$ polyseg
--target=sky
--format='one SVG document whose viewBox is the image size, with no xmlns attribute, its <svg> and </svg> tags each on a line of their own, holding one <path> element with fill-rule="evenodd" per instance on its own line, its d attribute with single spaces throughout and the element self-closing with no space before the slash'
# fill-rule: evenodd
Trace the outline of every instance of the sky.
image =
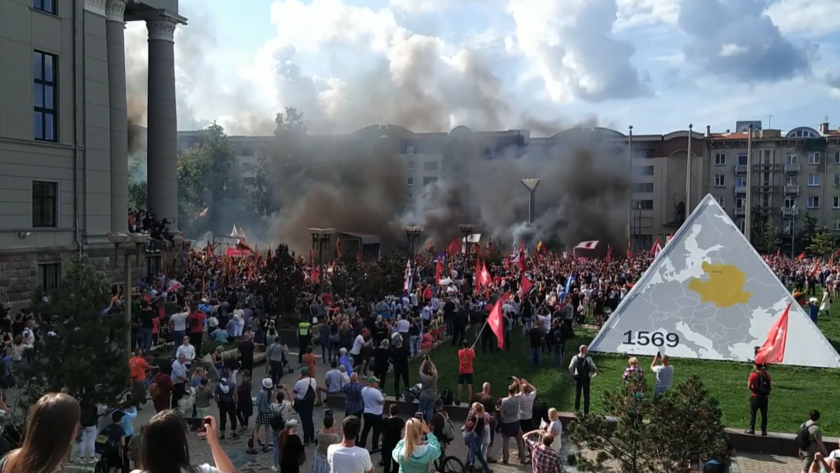
<svg viewBox="0 0 840 473">
<path fill-rule="evenodd" d="M 416 132 L 447 131 L 461 124 L 479 130 L 531 128 L 533 135 L 544 136 L 585 123 L 637 134 L 663 134 L 693 126 L 696 131 L 724 132 L 740 120 L 763 120 L 763 126 L 788 130 L 801 126 L 815 127 L 827 118 L 833 128 L 840 126 L 840 116 L 831 114 L 840 104 L 840 0 L 250 0 L 244 1 L 180 0 L 180 13 L 189 23 L 177 28 L 175 43 L 179 130 L 199 129 L 216 120 L 229 134 L 264 135 L 273 131 L 275 114 L 291 106 L 302 112 L 310 133 L 348 133 L 372 124 L 398 124 Z M 145 96 L 147 53 L 145 24 L 137 22 L 127 25 L 126 40 L 130 107 L 142 108 Z"/>
</svg>

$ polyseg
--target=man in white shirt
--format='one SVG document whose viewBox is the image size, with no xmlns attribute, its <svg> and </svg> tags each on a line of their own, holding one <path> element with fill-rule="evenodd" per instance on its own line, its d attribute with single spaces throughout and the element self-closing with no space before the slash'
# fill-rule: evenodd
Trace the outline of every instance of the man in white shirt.
<svg viewBox="0 0 840 473">
<path fill-rule="evenodd" d="M 186 394 L 186 386 L 189 380 L 189 369 L 186 363 L 186 359 L 182 353 L 172 364 L 170 377 L 173 384 L 173 392 L 171 402 L 172 409 L 179 409 L 179 402 Z"/>
<path fill-rule="evenodd" d="M 383 420 L 383 410 L 385 402 L 385 398 L 379 388 L 379 379 L 371 375 L 368 379 L 368 385 L 363 388 L 361 393 L 364 404 L 364 426 L 359 443 L 361 447 L 365 447 L 368 434 L 373 430 L 372 444 L 370 450 L 375 452 L 379 447 L 379 441 Z"/>
<path fill-rule="evenodd" d="M 359 434 L 361 429 L 361 421 L 356 416 L 349 416 L 344 419 L 342 427 L 343 439 L 341 443 L 328 446 L 327 459 L 330 473 L 374 473 L 374 467 L 371 461 L 369 452 L 365 449 L 355 445 L 355 441 Z"/>
<path fill-rule="evenodd" d="M 179 306 L 179 310 L 176 314 L 171 315 L 169 321 L 172 332 L 172 339 L 176 352 L 175 356 L 177 359 L 177 348 L 178 350 L 177 340 L 182 339 L 186 334 L 186 322 L 189 314 L 189 310 L 185 310 Z"/>
<path fill-rule="evenodd" d="M 195 359 L 196 355 L 195 348 L 190 343 L 190 338 L 187 336 L 182 336 L 182 345 L 178 346 L 175 353 L 176 358 L 184 357 L 186 361 L 186 366 L 189 368 L 191 361 Z"/>
</svg>

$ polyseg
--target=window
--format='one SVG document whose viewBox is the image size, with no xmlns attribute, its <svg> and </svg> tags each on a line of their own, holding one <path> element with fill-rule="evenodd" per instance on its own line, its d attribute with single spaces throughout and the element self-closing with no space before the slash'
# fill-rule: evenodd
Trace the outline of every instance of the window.
<svg viewBox="0 0 840 473">
<path fill-rule="evenodd" d="M 33 118 L 33 136 L 35 140 L 52 141 L 57 141 L 56 92 L 56 75 L 55 68 L 57 61 L 56 56 L 35 50 L 33 54 L 33 77 L 34 81 L 33 94 L 34 113 Z"/>
<path fill-rule="evenodd" d="M 819 174 L 809 174 L 808 177 L 808 186 L 812 187 L 816 187 L 820 186 L 821 182 L 821 175 Z"/>
<path fill-rule="evenodd" d="M 736 180 L 735 186 L 738 187 L 745 187 L 746 185 L 746 178 L 744 177 L 737 177 Z"/>
<path fill-rule="evenodd" d="M 819 202 L 820 204 L 819 196 L 808 196 L 807 201 L 807 207 L 811 209 L 815 209 L 819 208 Z"/>
<path fill-rule="evenodd" d="M 424 177 L 423 180 L 423 185 L 426 186 L 437 182 L 437 177 Z"/>
<path fill-rule="evenodd" d="M 764 150 L 761 163 L 765 165 L 768 165 L 772 163 L 774 155 L 774 150 Z"/>
<path fill-rule="evenodd" d="M 646 210 L 653 210 L 653 200 L 635 200 L 637 201 L 633 201 L 633 208 L 635 209 Z"/>
<path fill-rule="evenodd" d="M 797 164 L 798 159 L 797 155 L 793 154 L 787 154 L 785 164 Z"/>
<path fill-rule="evenodd" d="M 834 164 L 840 164 L 840 152 L 835 152 L 834 157 Z"/>
<path fill-rule="evenodd" d="M 820 152 L 809 152 L 808 155 L 808 163 L 812 165 L 815 165 L 820 163 Z"/>
<path fill-rule="evenodd" d="M 31 5 L 33 9 L 52 14 L 56 14 L 56 0 L 32 0 Z"/>
<path fill-rule="evenodd" d="M 423 164 L 423 170 L 426 171 L 437 171 L 438 169 L 438 162 L 436 161 L 424 161 Z"/>
<path fill-rule="evenodd" d="M 632 191 L 640 193 L 653 193 L 653 183 L 635 183 L 632 187 Z"/>
<path fill-rule="evenodd" d="M 720 196 L 718 197 L 717 198 L 718 203 L 721 207 L 725 208 L 725 197 L 721 196 Z"/>
<path fill-rule="evenodd" d="M 246 163 L 241 164 L 243 165 L 243 169 L 248 172 L 255 172 L 257 171 L 257 167 L 255 163 L 246 162 Z"/>
<path fill-rule="evenodd" d="M 738 154 L 737 157 L 737 164 L 740 165 L 747 165 L 747 155 L 745 154 Z"/>
<path fill-rule="evenodd" d="M 744 198 L 739 197 L 735 199 L 735 208 L 741 209 L 739 208 L 744 208 L 744 204 L 745 200 Z"/>
<path fill-rule="evenodd" d="M 715 175 L 714 178 L 714 186 L 717 187 L 724 187 L 725 185 L 725 175 Z"/>
<path fill-rule="evenodd" d="M 415 154 L 415 149 L 414 145 L 409 145 L 406 150 L 406 154 L 412 155 Z"/>
<path fill-rule="evenodd" d="M 795 208 L 796 206 L 796 202 L 795 197 L 785 197 L 784 202 L 784 208 L 789 209 Z"/>
<path fill-rule="evenodd" d="M 722 166 L 726 165 L 726 154 L 724 153 L 717 153 L 715 156 L 715 160 L 714 164 L 717 166 Z"/>
<path fill-rule="evenodd" d="M 43 263 L 38 265 L 38 281 L 40 286 L 44 291 L 49 292 L 57 288 L 61 279 L 61 263 Z"/>
<path fill-rule="evenodd" d="M 241 151 L 241 155 L 246 157 L 250 157 L 254 156 L 254 149 L 250 148 L 243 148 Z"/>
<path fill-rule="evenodd" d="M 638 175 L 650 176 L 654 175 L 654 167 L 652 166 L 639 166 L 633 168 L 633 174 Z"/>
<path fill-rule="evenodd" d="M 797 185 L 797 178 L 795 177 L 787 177 L 786 180 L 785 185 L 790 186 Z"/>
<path fill-rule="evenodd" d="M 833 208 L 836 209 L 840 209 L 840 196 L 833 196 Z"/>
<path fill-rule="evenodd" d="M 834 185 L 840 187 L 840 174 L 834 174 Z"/>
<path fill-rule="evenodd" d="M 408 177 L 406 181 L 407 185 L 409 186 L 413 186 L 414 184 L 414 178 L 412 177 Z"/>
<path fill-rule="evenodd" d="M 833 224 L 834 228 L 835 231 L 840 230 L 840 220 L 835 220 Z"/>
<path fill-rule="evenodd" d="M 57 203 L 57 183 L 53 182 L 47 182 L 33 181 L 32 186 L 32 227 L 57 227 L 56 217 Z"/>
<path fill-rule="evenodd" d="M 413 195 L 412 193 L 408 193 L 407 195 L 407 199 L 409 199 L 409 200 L 413 199 Z"/>
<path fill-rule="evenodd" d="M 739 230 L 743 233 L 745 230 L 745 219 L 741 218 L 740 218 L 736 220 L 736 224 Z"/>
<path fill-rule="evenodd" d="M 413 171 L 415 168 L 415 163 L 412 161 L 407 161 L 406 164 L 406 169 L 410 171 Z"/>
</svg>

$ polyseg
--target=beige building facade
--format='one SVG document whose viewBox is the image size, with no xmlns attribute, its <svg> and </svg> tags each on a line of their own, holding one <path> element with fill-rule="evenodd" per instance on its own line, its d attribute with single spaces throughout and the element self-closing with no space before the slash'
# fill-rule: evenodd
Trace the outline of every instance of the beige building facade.
<svg viewBox="0 0 840 473">
<path fill-rule="evenodd" d="M 14 302 L 28 299 L 36 286 L 54 287 L 61 278 L 63 262 L 74 252 L 86 253 L 99 270 L 109 272 L 117 281 L 122 273 L 114 259 L 115 251 L 108 239 L 108 233 L 127 233 L 127 119 L 124 29 L 126 21 L 146 21 L 149 34 L 149 157 L 149 184 L 156 191 L 148 203 L 164 216 L 174 219 L 176 188 L 175 166 L 177 155 L 175 109 L 174 30 L 187 20 L 178 15 L 178 0 L 148 0 L 138 1 L 110 0 L 0 0 L 0 149 L 0 302 Z"/>
</svg>

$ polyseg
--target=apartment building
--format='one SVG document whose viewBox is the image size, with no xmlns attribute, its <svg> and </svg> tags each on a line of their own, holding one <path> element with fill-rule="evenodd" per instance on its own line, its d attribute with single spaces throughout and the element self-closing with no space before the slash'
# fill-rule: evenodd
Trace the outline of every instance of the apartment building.
<svg viewBox="0 0 840 473">
<path fill-rule="evenodd" d="M 710 190 L 743 230 L 748 192 L 753 210 L 768 212 L 777 221 L 782 234 L 783 250 L 790 251 L 790 238 L 806 213 L 817 219 L 819 225 L 840 235 L 840 130 L 830 128 L 829 123 L 821 123 L 817 129 L 803 126 L 786 132 L 770 129 L 731 133 L 711 134 L 707 142 L 711 168 Z M 749 188 L 747 188 L 747 172 L 751 173 Z M 751 150 L 751 159 L 747 159 Z"/>
<path fill-rule="evenodd" d="M 36 286 L 52 289 L 62 277 L 62 263 L 73 253 L 84 252 L 98 269 L 120 280 L 121 273 L 108 233 L 127 233 L 127 193 L 128 185 L 126 88 L 124 30 L 125 21 L 145 21 L 149 36 L 149 110 L 149 204 L 172 221 L 177 210 L 174 39 L 175 28 L 187 21 L 178 14 L 178 0 L 1 0 L 0 5 L 0 163 L 0 302 L 14 302 L 28 299 Z"/>
</svg>

